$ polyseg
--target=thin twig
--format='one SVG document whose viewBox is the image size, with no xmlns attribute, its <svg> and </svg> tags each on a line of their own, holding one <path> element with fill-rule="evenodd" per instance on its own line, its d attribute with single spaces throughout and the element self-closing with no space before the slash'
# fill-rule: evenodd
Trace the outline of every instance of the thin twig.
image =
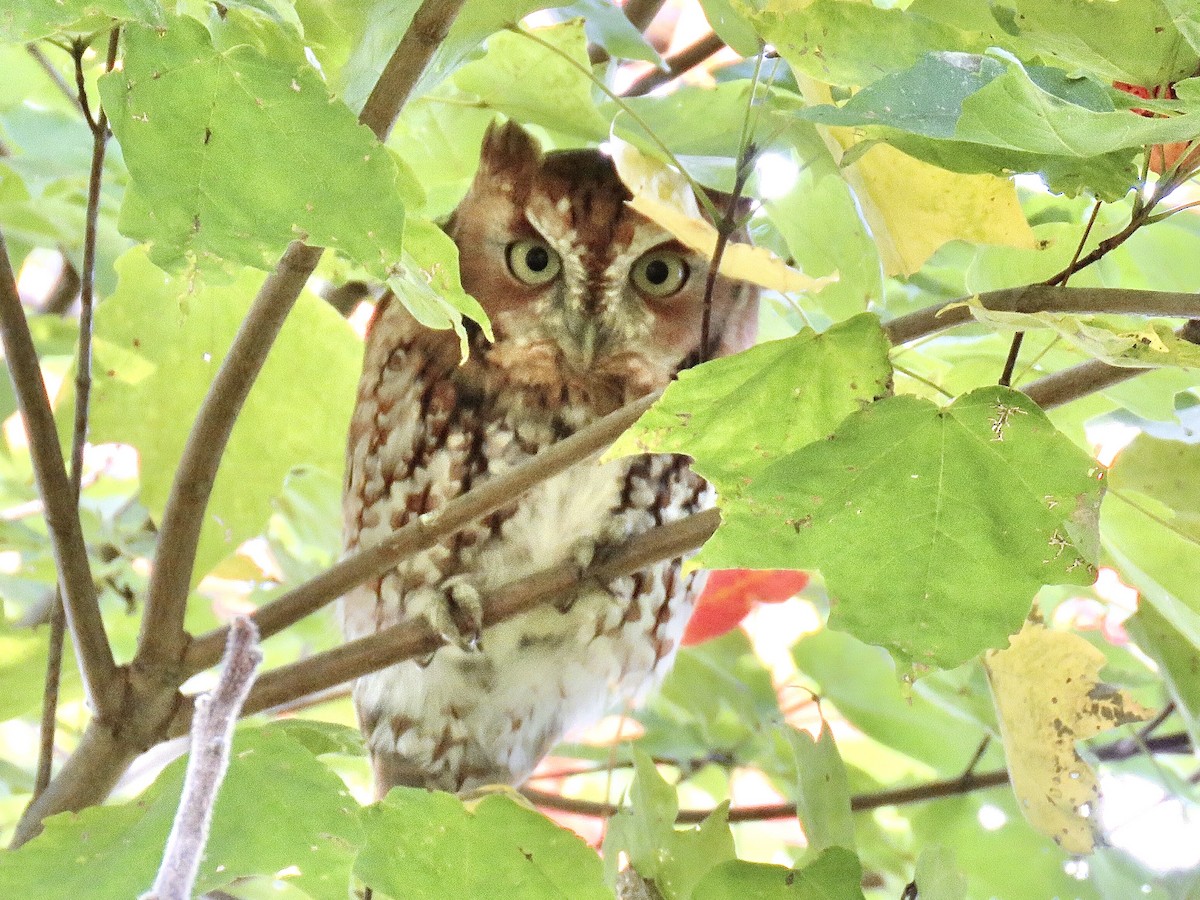
<svg viewBox="0 0 1200 900">
<path fill-rule="evenodd" d="M 99 206 L 104 161 L 109 134 L 106 112 L 101 108 L 93 133 L 93 144 L 88 187 L 82 269 L 80 276 L 80 311 L 77 343 L 74 412 L 69 476 L 75 504 L 78 508 L 82 487 L 83 458 L 87 435 L 91 386 L 93 305 Z M 61 586 L 55 594 L 51 611 L 47 663 L 44 685 L 37 772 L 31 802 L 37 798 L 49 783 L 51 773 L 65 629 L 65 613 L 62 607 Z M 110 32 L 105 70 L 110 73 L 115 65 L 120 29 L 115 27 Z M 75 57 L 78 83 L 85 92 L 81 53 Z"/>
<path fill-rule="evenodd" d="M 403 560 L 432 547 L 463 527 L 512 502 L 528 489 L 607 447 L 636 421 L 661 395 L 659 391 L 617 410 L 546 449 L 533 458 L 499 476 L 492 477 L 437 510 L 416 519 L 375 546 L 345 559 L 316 577 L 261 607 L 252 615 L 264 638 L 271 636 L 336 599 L 350 589 L 393 568 Z M 188 675 L 216 663 L 228 629 L 221 628 L 195 638 L 187 650 L 184 662 Z"/>
<path fill-rule="evenodd" d="M 45 516 L 64 598 L 68 621 L 78 651 L 86 685 L 97 715 L 104 719 L 116 714 L 120 698 L 119 675 L 102 620 L 74 496 L 65 467 L 37 355 L 19 296 L 4 237 L 0 232 L 0 328 L 7 365 L 27 432 L 35 478 L 45 505 Z"/>
<path fill-rule="evenodd" d="M 690 45 L 665 59 L 666 69 L 652 69 L 630 84 L 623 92 L 623 97 L 635 97 L 642 96 L 673 81 L 725 48 L 724 40 L 711 31 Z"/>
<path fill-rule="evenodd" d="M 1009 783 L 1009 771 L 1001 769 L 988 772 L 952 778 L 909 787 L 858 795 L 851 798 L 851 809 L 855 812 L 871 811 L 882 807 L 903 805 L 956 796 Z M 1191 753 L 1189 735 L 1178 733 L 1148 740 L 1144 745 L 1130 748 L 1124 739 L 1096 750 L 1096 757 L 1104 761 L 1120 761 L 1145 753 Z M 624 808 L 618 805 L 567 797 L 523 787 L 522 793 L 536 805 L 553 810 L 600 818 L 610 818 Z M 769 805 L 731 808 L 728 814 L 729 822 L 761 821 L 796 818 L 795 804 L 773 804 Z M 712 809 L 682 809 L 676 819 L 676 824 L 696 824 L 703 821 L 712 813 Z"/>
<path fill-rule="evenodd" d="M 554 566 L 500 587 L 483 599 L 483 627 L 490 627 L 546 602 L 568 595 L 586 581 L 605 583 L 641 570 L 659 561 L 677 558 L 699 547 L 713 534 L 721 518 L 714 508 L 634 536 L 582 571 L 573 560 Z M 298 662 L 268 672 L 259 680 L 247 701 L 244 712 L 250 714 L 338 685 L 402 661 L 426 656 L 442 647 L 445 641 L 424 620 L 418 619 L 401 623 Z M 186 733 L 190 711 L 182 709 L 170 729 L 172 735 Z"/>
<path fill-rule="evenodd" d="M 294 241 L 260 289 L 201 406 L 186 443 L 163 514 L 135 665 L 158 669 L 176 666 L 187 644 L 183 621 L 204 516 L 218 468 L 236 419 L 287 316 L 323 253 L 323 249 Z M 383 141 L 397 116 L 465 0 L 424 0 L 358 117 Z"/>
<path fill-rule="evenodd" d="M 1098 199 L 1094 202 L 1090 215 L 1065 272 L 1061 279 L 1057 276 L 1044 283 L 1066 287 L 1069 276 L 1078 269 L 1080 257 L 1093 229 L 1103 202 Z M 1005 387 L 1011 387 L 1013 374 L 1025 334 L 1024 329 L 1016 332 L 1012 340 L 1006 361 L 998 383 Z"/>
<path fill-rule="evenodd" d="M 163 859 L 152 889 L 141 900 L 189 900 L 207 841 L 215 803 L 229 764 L 234 729 L 263 657 L 257 641 L 257 631 L 249 620 L 243 617 L 233 622 L 221 677 L 213 690 L 196 698 L 191 748 L 182 794 L 171 831 L 167 839 Z"/>
<path fill-rule="evenodd" d="M 78 98 L 58 69 L 35 43 L 26 44 L 26 50 L 39 65 L 62 95 L 78 108 L 79 104 Z"/>
</svg>

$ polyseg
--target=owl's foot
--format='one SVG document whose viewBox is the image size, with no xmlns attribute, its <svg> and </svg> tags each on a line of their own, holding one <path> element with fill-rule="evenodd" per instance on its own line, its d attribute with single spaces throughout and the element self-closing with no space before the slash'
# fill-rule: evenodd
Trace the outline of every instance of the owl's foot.
<svg viewBox="0 0 1200 900">
<path fill-rule="evenodd" d="M 465 651 L 474 651 L 480 649 L 483 623 L 483 611 L 481 593 L 464 575 L 448 579 L 443 585 L 443 589 L 426 610 L 426 616 L 431 626 L 441 637 L 445 643 L 454 645 Z"/>
</svg>

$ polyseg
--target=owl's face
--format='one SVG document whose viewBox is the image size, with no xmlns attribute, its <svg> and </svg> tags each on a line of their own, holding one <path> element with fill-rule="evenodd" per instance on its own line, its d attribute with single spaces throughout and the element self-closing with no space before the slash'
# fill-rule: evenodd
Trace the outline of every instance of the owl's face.
<svg viewBox="0 0 1200 900">
<path fill-rule="evenodd" d="M 596 149 L 542 153 L 529 134 L 512 122 L 490 128 L 484 140 L 480 168 L 472 187 L 455 212 L 448 229 L 459 247 L 463 286 L 488 312 L 496 339 L 482 350 L 489 366 L 503 371 L 509 384 L 528 387 L 566 402 L 582 402 L 603 411 L 665 385 L 676 371 L 700 359 L 703 300 L 709 262 L 624 203 L 631 196 L 618 177 L 611 161 Z M 709 357 L 742 350 L 754 342 L 757 314 L 757 290 L 718 276 L 712 298 Z"/>
</svg>

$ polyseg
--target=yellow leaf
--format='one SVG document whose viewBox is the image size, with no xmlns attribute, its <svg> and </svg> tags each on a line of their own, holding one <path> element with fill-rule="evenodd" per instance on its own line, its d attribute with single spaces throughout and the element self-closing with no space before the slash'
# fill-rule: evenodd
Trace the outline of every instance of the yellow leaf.
<svg viewBox="0 0 1200 900">
<path fill-rule="evenodd" d="M 690 184 L 682 174 L 639 151 L 629 143 L 614 139 L 612 156 L 620 176 L 633 195 L 628 205 L 672 234 L 687 246 L 711 258 L 718 242 L 718 230 L 702 217 Z M 836 274 L 817 278 L 810 277 L 791 267 L 765 248 L 733 242 L 726 244 L 719 269 L 722 275 L 782 292 L 814 292 L 837 280 Z"/>
<path fill-rule="evenodd" d="M 1028 823 L 1053 838 L 1069 853 L 1084 854 L 1093 850 L 1098 787 L 1095 772 L 1080 758 L 1074 743 L 1119 725 L 1144 720 L 1150 714 L 1126 694 L 1099 681 L 1099 672 L 1106 661 L 1104 655 L 1077 634 L 1049 630 L 1040 622 L 1029 622 L 1011 641 L 1008 649 L 988 652 L 985 663 L 1000 724 L 1013 788 Z"/>
<path fill-rule="evenodd" d="M 880 142 L 841 171 L 854 192 L 879 249 L 886 274 L 907 276 L 916 272 L 940 246 L 955 239 L 1033 249 L 1036 239 L 1021 209 L 1014 185 L 1007 179 L 985 174 L 969 175 L 954 173 L 910 157 L 893 147 Z M 853 128 L 818 126 L 818 130 L 837 163 L 860 139 Z M 798 75 L 803 97 L 811 106 L 833 102 L 828 85 Z"/>
</svg>

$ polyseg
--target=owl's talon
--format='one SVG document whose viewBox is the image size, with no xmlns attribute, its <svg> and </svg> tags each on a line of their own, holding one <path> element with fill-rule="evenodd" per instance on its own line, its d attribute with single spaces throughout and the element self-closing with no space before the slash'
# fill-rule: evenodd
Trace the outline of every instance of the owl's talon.
<svg viewBox="0 0 1200 900">
<path fill-rule="evenodd" d="M 430 606 L 426 614 L 431 627 L 447 645 L 453 645 L 464 651 L 473 652 L 481 649 L 483 618 L 482 600 L 479 591 L 466 580 L 452 580 L 446 584 L 442 596 Z"/>
</svg>

